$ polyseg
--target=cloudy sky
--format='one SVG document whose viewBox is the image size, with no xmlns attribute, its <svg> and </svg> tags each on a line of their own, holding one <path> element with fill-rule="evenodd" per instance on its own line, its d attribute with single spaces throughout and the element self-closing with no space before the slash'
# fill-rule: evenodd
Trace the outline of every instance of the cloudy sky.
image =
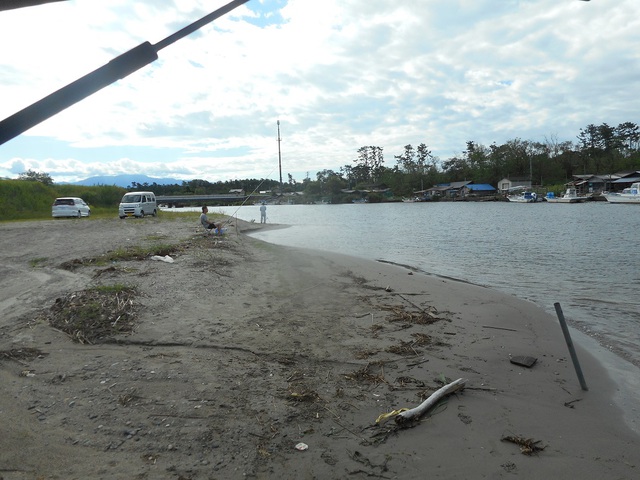
<svg viewBox="0 0 640 480">
<path fill-rule="evenodd" d="M 640 122 L 640 0 L 250 0 L 246 4 L 187 37 L 160 50 L 158 60 L 54 116 L 0 146 L 0 177 L 12 178 L 29 169 L 50 174 L 56 182 L 77 181 L 94 175 L 132 173 L 186 180 L 200 178 L 212 181 L 249 178 L 278 178 L 277 120 L 281 131 L 282 173 L 299 181 L 324 169 L 336 170 L 356 159 L 358 147 L 372 145 L 384 148 L 385 165 L 391 167 L 405 145 L 425 143 L 441 161 L 460 153 L 469 139 L 488 146 L 515 138 L 543 142 L 548 139 L 573 140 L 587 124 Z M 74 0 L 0 12 L 0 121 L 145 41 L 154 44 L 225 4 L 229 0 Z"/>
</svg>

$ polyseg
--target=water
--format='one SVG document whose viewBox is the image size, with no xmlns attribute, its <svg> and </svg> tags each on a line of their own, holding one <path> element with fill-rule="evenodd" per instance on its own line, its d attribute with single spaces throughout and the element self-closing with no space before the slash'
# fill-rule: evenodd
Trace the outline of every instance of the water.
<svg viewBox="0 0 640 480">
<path fill-rule="evenodd" d="M 640 207 L 632 205 L 616 205 L 600 202 L 577 204 L 519 204 L 500 202 L 465 203 L 461 202 L 434 202 L 343 205 L 268 205 L 268 223 L 287 224 L 290 228 L 255 232 L 254 236 L 271 243 L 329 251 L 413 266 L 424 272 L 455 278 L 490 287 L 534 302 L 555 316 L 554 303 L 559 302 L 568 321 L 635 365 L 640 366 L 640 258 Z M 211 207 L 211 211 L 237 215 L 240 219 L 260 221 L 259 207 L 252 205 L 236 208 Z"/>
</svg>

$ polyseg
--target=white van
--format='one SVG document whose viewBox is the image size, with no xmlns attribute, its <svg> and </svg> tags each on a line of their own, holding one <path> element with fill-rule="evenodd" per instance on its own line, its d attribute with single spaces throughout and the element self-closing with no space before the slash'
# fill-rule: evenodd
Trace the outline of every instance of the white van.
<svg viewBox="0 0 640 480">
<path fill-rule="evenodd" d="M 119 216 L 122 220 L 127 217 L 143 217 L 147 215 L 157 216 L 157 206 L 154 192 L 144 191 L 139 192 L 129 192 L 124 195 L 119 205 Z"/>
</svg>

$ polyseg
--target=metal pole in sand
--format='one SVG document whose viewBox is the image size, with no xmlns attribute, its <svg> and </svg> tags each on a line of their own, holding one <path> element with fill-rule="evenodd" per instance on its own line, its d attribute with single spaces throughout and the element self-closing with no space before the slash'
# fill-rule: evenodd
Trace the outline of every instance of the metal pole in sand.
<svg viewBox="0 0 640 480">
<path fill-rule="evenodd" d="M 568 347 L 582 390 L 586 391 L 588 390 L 575 350 L 560 304 L 556 302 L 554 306 Z"/>
</svg>

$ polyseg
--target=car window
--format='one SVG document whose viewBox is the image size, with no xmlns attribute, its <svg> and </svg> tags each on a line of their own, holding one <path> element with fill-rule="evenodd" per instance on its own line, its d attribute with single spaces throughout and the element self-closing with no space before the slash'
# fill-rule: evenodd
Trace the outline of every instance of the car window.
<svg viewBox="0 0 640 480">
<path fill-rule="evenodd" d="M 56 199 L 54 203 L 54 205 L 67 205 L 71 206 L 74 205 L 74 200 L 72 199 Z"/>
</svg>

